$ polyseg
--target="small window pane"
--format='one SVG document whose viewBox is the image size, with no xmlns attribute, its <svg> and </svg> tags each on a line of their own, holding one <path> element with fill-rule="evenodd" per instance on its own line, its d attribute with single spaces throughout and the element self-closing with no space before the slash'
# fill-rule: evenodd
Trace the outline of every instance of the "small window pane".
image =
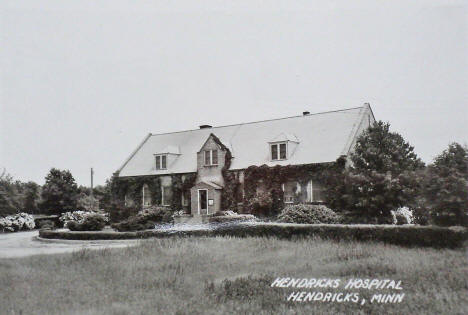
<svg viewBox="0 0 468 315">
<path fill-rule="evenodd" d="M 204 151 L 205 157 L 205 165 L 209 165 L 211 164 L 210 161 L 210 151 Z"/>
<path fill-rule="evenodd" d="M 216 150 L 212 150 L 212 164 L 217 165 L 218 163 L 218 151 Z"/>
<path fill-rule="evenodd" d="M 161 157 L 161 169 L 166 169 L 166 165 L 167 157 L 168 156 L 164 155 L 162 156 Z"/>
<path fill-rule="evenodd" d="M 271 148 L 272 160 L 277 160 L 278 158 L 278 149 L 277 145 L 272 145 Z"/>
<path fill-rule="evenodd" d="M 161 157 L 160 156 L 156 156 L 156 169 L 160 169 L 161 167 L 160 168 L 160 163 Z"/>
<path fill-rule="evenodd" d="M 287 144 L 284 143 L 280 144 L 280 159 L 286 159 L 286 145 Z"/>
</svg>

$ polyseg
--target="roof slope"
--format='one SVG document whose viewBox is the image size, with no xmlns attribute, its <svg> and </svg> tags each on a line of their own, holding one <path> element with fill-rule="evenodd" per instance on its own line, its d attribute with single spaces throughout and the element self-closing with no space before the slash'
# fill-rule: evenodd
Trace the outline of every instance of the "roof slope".
<svg viewBox="0 0 468 315">
<path fill-rule="evenodd" d="M 332 162 L 345 152 L 349 151 L 350 138 L 355 137 L 356 127 L 362 123 L 364 115 L 372 115 L 369 105 L 365 103 L 363 107 L 277 119 L 233 125 L 152 135 L 135 151 L 119 170 L 119 176 L 131 176 L 197 172 L 197 153 L 211 133 L 217 136 L 231 151 L 233 157 L 230 169 L 244 169 L 252 165 L 294 165 L 315 163 Z M 280 161 L 270 161 L 269 142 L 282 134 L 290 135 L 299 141 L 292 155 L 288 160 Z M 180 155 L 169 165 L 167 170 L 155 170 L 154 154 L 165 152 L 168 146 L 179 148 Z"/>
</svg>

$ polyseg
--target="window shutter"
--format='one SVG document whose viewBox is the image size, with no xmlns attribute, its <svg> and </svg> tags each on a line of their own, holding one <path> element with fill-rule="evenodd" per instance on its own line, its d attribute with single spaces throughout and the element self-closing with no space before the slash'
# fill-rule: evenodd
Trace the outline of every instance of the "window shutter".
<svg viewBox="0 0 468 315">
<path fill-rule="evenodd" d="M 212 155 L 212 163 L 213 165 L 217 165 L 218 163 L 218 152 L 217 150 L 213 150 L 211 151 Z"/>
</svg>

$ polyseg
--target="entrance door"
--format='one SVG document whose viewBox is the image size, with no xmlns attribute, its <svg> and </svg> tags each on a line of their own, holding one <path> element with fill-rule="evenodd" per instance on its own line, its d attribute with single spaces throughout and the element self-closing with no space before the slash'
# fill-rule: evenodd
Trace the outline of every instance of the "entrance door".
<svg viewBox="0 0 468 315">
<path fill-rule="evenodd" d="M 198 192 L 198 213 L 201 214 L 208 214 L 208 191 L 205 189 L 199 189 Z"/>
</svg>

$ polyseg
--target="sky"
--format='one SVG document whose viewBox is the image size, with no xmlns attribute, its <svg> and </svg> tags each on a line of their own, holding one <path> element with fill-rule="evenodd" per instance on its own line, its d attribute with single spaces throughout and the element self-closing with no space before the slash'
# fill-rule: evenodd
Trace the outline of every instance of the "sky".
<svg viewBox="0 0 468 315">
<path fill-rule="evenodd" d="M 468 145 L 468 52 L 467 1 L 445 0 L 393 1 L 257 1 L 184 1 L 101 1 L 5 1 L 0 5 L 0 167 L 16 179 L 41 183 L 51 167 L 70 170 L 79 185 L 90 185 L 90 167 L 95 169 L 95 184 L 103 184 L 121 165 L 147 134 L 195 129 L 202 124 L 217 126 L 298 115 L 307 110 L 312 113 L 360 106 L 366 102 L 370 103 L 377 120 L 386 121 L 412 145 L 420 158 L 428 163 L 453 141 Z"/>
</svg>

